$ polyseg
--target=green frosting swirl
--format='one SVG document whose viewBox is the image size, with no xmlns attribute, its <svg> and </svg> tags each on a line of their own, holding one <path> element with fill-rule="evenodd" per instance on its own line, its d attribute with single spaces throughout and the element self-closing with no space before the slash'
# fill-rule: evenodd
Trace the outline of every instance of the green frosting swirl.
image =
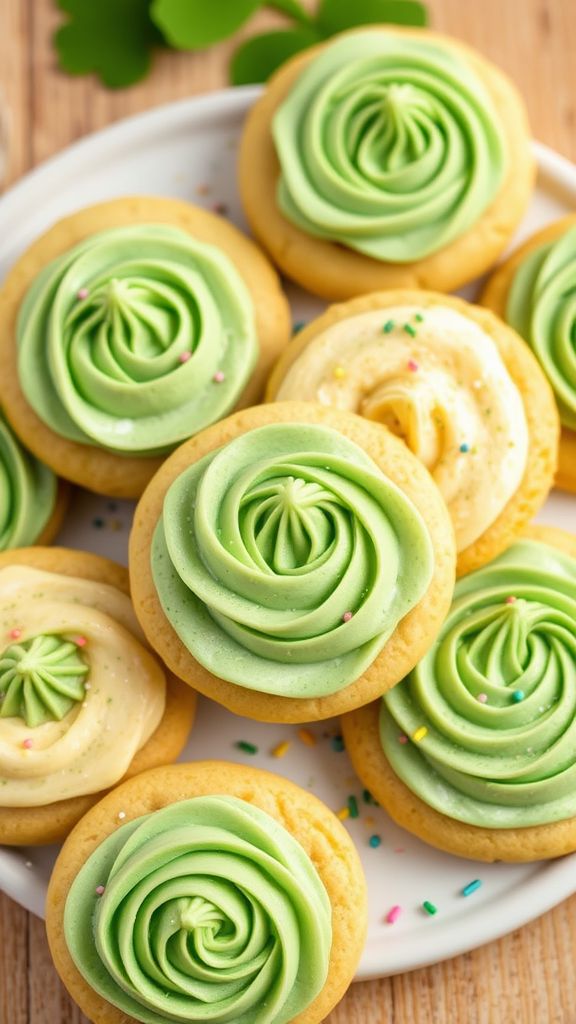
<svg viewBox="0 0 576 1024">
<path fill-rule="evenodd" d="M 415 507 L 358 446 L 334 430 L 319 426 L 280 423 L 252 430 L 188 468 L 170 487 L 152 544 L 152 570 L 157 591 L 166 616 L 190 653 L 216 676 L 254 690 L 294 697 L 312 697 L 333 693 L 358 678 L 378 654 L 403 616 L 423 597 L 432 576 L 433 556 L 427 528 Z"/>
<path fill-rule="evenodd" d="M 104 231 L 88 238 L 44 267 L 30 288 L 21 307 L 17 329 L 20 383 L 28 401 L 47 426 L 69 440 L 139 456 L 166 451 L 226 414 L 235 405 L 255 365 L 258 349 L 252 300 L 238 272 L 225 254 L 176 228 L 156 224 L 137 225 Z"/>
<path fill-rule="evenodd" d="M 482 83 L 464 61 L 438 44 L 404 38 L 383 32 L 365 31 L 349 35 L 328 46 L 301 74 L 274 117 L 273 134 L 281 169 L 277 200 L 284 215 L 306 233 L 338 242 L 380 261 L 406 263 L 438 251 L 472 227 L 493 199 L 503 179 L 506 162 L 505 146 L 496 111 Z"/>
<path fill-rule="evenodd" d="M 82 657 L 76 644 L 56 635 L 41 634 L 26 641 L 10 645 L 0 656 L 0 717 L 20 717 L 32 728 L 49 721 L 60 721 L 76 704 L 84 699 L 85 689 L 85 678 L 89 671 L 89 667 Z"/>
<path fill-rule="evenodd" d="M 507 298 L 506 317 L 508 323 L 522 335 L 532 348 L 554 390 L 562 422 L 568 428 L 576 431 L 576 228 L 572 228 L 559 238 L 533 250 L 524 258 L 516 272 Z"/>
<path fill-rule="evenodd" d="M 100 844 L 81 869 L 70 889 L 65 908 L 65 940 L 78 969 L 94 990 L 133 1019 L 149 1024 L 192 1021 L 234 1024 L 288 1024 L 310 1004 L 326 982 L 332 935 L 330 901 L 316 870 L 299 843 L 269 815 L 240 799 L 216 795 L 181 801 L 124 825 Z M 106 887 L 100 899 L 95 889 Z"/>
<path fill-rule="evenodd" d="M 0 551 L 33 544 L 38 538 L 53 514 L 57 495 L 57 480 L 54 474 L 23 447 L 0 413 Z"/>
<path fill-rule="evenodd" d="M 409 676 L 382 699 L 381 738 L 383 749 L 396 774 L 427 804 L 451 818 L 487 828 L 513 828 L 564 820 L 576 814 L 576 560 L 544 544 L 524 540 L 512 546 L 505 554 L 457 582 L 453 605 L 438 640 Z M 428 732 L 421 740 L 403 745 L 398 742 L 399 732 L 411 737 L 423 725 Z"/>
</svg>

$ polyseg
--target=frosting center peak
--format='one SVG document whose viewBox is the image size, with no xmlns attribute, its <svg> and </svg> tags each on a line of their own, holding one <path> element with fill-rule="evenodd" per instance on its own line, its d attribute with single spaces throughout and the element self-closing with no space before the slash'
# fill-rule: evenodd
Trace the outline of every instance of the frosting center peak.
<svg viewBox="0 0 576 1024">
<path fill-rule="evenodd" d="M 11 645 L 0 656 L 0 717 L 18 717 L 23 719 L 28 727 L 35 727 L 47 721 L 60 721 L 84 697 L 86 677 L 89 671 L 89 666 L 80 653 L 76 644 L 57 635 L 38 635 L 24 642 Z"/>
</svg>

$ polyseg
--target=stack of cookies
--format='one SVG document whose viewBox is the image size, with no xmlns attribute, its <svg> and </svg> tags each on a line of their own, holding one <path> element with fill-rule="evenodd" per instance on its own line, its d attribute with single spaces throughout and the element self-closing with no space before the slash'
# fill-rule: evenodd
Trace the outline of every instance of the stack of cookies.
<svg viewBox="0 0 576 1024">
<path fill-rule="evenodd" d="M 192 728 L 197 692 L 250 719 L 300 724 L 338 716 L 358 777 L 394 820 L 429 844 L 467 858 L 515 861 L 554 857 L 576 848 L 576 536 L 530 524 L 554 484 L 576 492 L 576 218 L 567 218 L 530 240 L 492 274 L 477 306 L 449 293 L 487 272 L 508 245 L 532 197 L 534 168 L 523 100 L 503 74 L 465 45 L 432 32 L 375 27 L 346 33 L 291 60 L 274 77 L 246 120 L 240 154 L 238 187 L 257 244 L 221 218 L 173 198 L 121 198 L 85 209 L 54 225 L 16 263 L 0 292 L 0 784 L 1 842 L 34 844 L 65 839 L 48 891 L 48 933 L 56 967 L 75 1000 L 95 1024 L 211 1021 L 234 1024 L 319 1024 L 353 979 L 366 934 L 366 891 L 358 854 L 340 821 L 316 798 L 280 776 L 221 761 L 175 764 Z M 88 553 L 47 547 L 64 515 L 68 482 L 114 497 L 138 497 L 130 543 L 130 572 Z M 333 304 L 291 338 L 290 311 L 277 271 Z"/>
</svg>

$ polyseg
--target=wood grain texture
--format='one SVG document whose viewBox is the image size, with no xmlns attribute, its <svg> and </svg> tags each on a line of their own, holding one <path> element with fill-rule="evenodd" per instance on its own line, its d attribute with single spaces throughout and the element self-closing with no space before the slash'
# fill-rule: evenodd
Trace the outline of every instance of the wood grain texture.
<svg viewBox="0 0 576 1024">
<path fill-rule="evenodd" d="M 576 896 L 529 926 L 464 956 L 409 974 L 353 986 L 329 1019 L 329 1024 L 576 1024 L 576 901 Z M 7 181 L 14 182 L 28 169 L 81 136 L 119 118 L 177 98 L 221 87 L 227 83 L 226 65 L 234 44 L 228 43 L 202 54 L 157 53 L 151 77 L 133 88 L 116 93 L 105 90 L 92 78 L 70 79 L 57 70 L 50 38 L 60 19 L 52 0 L 0 0 L 0 90 L 10 115 L 11 140 Z M 511 74 L 525 95 L 535 136 L 576 161 L 576 0 L 428 0 L 434 26 L 470 42 Z M 68 999 L 51 967 L 42 924 L 0 894 L 0 1024 L 87 1024 L 85 1019 Z M 261 11 L 242 34 L 282 22 L 278 15 Z"/>
</svg>

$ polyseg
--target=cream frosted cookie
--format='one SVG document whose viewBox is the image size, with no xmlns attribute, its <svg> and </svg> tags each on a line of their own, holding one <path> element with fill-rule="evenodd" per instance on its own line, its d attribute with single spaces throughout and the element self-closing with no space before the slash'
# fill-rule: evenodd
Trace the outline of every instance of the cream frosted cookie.
<svg viewBox="0 0 576 1024">
<path fill-rule="evenodd" d="M 575 750 L 576 722 L 576 537 L 551 527 L 531 527 L 524 537 L 488 565 L 458 581 L 452 608 L 436 641 L 409 676 L 380 701 L 342 718 L 347 750 L 362 781 L 396 822 L 428 843 L 450 853 L 481 860 L 527 861 L 560 856 L 576 850 Z"/>
<path fill-rule="evenodd" d="M 65 843 L 52 874 L 47 900 L 47 932 L 54 963 L 69 992 L 94 1024 L 245 1021 L 255 1024 L 317 1024 L 326 1018 L 352 980 L 364 944 L 367 913 L 365 880 L 354 844 L 338 820 L 316 797 L 274 774 L 216 760 L 154 769 L 120 786 L 87 814 Z"/>
<path fill-rule="evenodd" d="M 535 178 L 524 102 L 509 79 L 476 51 L 455 39 L 425 30 L 374 26 L 346 32 L 291 59 L 274 75 L 248 117 L 240 150 L 240 189 L 245 210 L 253 232 L 283 272 L 308 289 L 330 300 L 343 299 L 384 288 L 417 287 L 451 291 L 486 271 L 505 246 L 526 209 Z"/>
<path fill-rule="evenodd" d="M 0 367 L 6 416 L 22 441 L 57 473 L 94 491 L 121 497 L 138 497 L 166 454 L 184 440 L 236 408 L 258 401 L 270 368 L 290 336 L 289 308 L 275 272 L 255 245 L 225 220 L 180 200 L 154 197 L 127 197 L 86 208 L 58 222 L 24 253 L 8 275 L 0 292 Z"/>
<path fill-rule="evenodd" d="M 191 727 L 195 705 L 194 693 L 167 673 L 145 645 L 128 595 L 127 574 L 123 568 L 95 555 L 64 549 L 30 548 L 0 554 L 0 831 L 4 844 L 38 844 L 52 842 L 66 834 L 103 792 L 125 777 L 175 758 L 183 747 Z"/>
<path fill-rule="evenodd" d="M 553 482 L 557 451 L 558 421 L 552 393 L 538 365 L 519 337 L 496 317 L 463 300 L 426 291 L 393 291 L 370 294 L 332 307 L 301 330 L 275 366 L 267 391 L 268 400 L 283 401 L 297 398 L 356 413 L 381 424 L 402 438 L 433 476 L 447 504 L 455 531 L 459 573 L 467 572 L 490 560 L 519 534 L 544 501 Z"/>
<path fill-rule="evenodd" d="M 481 298 L 482 303 L 495 311 L 528 342 L 552 386 L 558 406 L 562 427 L 559 448 L 559 459 L 556 486 L 571 491 L 576 491 L 576 307 L 574 299 L 576 284 L 576 215 L 571 215 L 548 226 L 533 236 L 496 270 L 487 283 Z"/>
<path fill-rule="evenodd" d="M 425 469 L 392 434 L 351 414 L 306 403 L 285 402 L 242 411 L 198 435 L 170 457 L 151 483 L 137 507 L 130 543 L 130 577 L 135 610 L 150 643 L 170 668 L 193 687 L 238 713 L 260 720 L 295 722 L 321 719 L 362 704 L 393 686 L 425 651 L 442 622 L 453 592 L 454 546 L 451 526 L 443 501 Z"/>
<path fill-rule="evenodd" d="M 0 412 L 0 551 L 36 544 L 47 544 L 51 542 L 59 530 L 68 505 L 69 489 L 66 484 L 58 480 L 54 473 L 24 448 Z"/>
</svg>

